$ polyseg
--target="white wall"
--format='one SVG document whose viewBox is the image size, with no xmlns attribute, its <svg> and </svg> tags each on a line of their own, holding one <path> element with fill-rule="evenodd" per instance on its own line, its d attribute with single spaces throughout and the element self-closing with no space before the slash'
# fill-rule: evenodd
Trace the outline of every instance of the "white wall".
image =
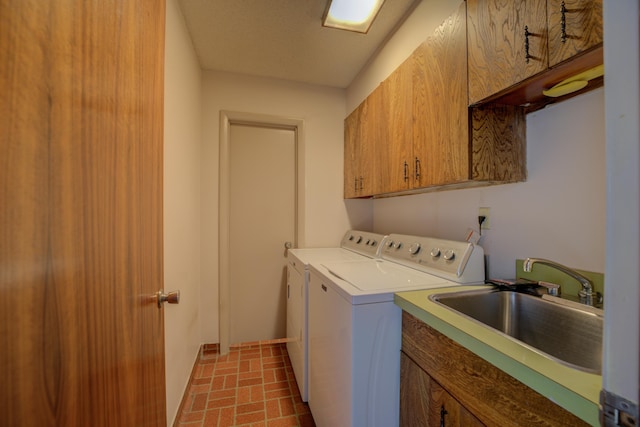
<svg viewBox="0 0 640 427">
<path fill-rule="evenodd" d="M 527 154 L 528 180 L 522 183 L 432 193 L 375 200 L 374 205 L 374 230 L 382 233 L 393 232 L 434 236 L 457 240 L 463 239 L 467 228 L 477 229 L 478 207 L 490 207 L 490 229 L 483 231 L 481 244 L 489 257 L 488 274 L 492 277 L 515 277 L 515 259 L 530 256 L 548 258 L 572 267 L 591 271 L 604 272 L 605 251 L 605 175 L 604 113 L 603 88 L 591 92 L 527 115 Z"/>
<path fill-rule="evenodd" d="M 203 342 L 219 342 L 218 303 L 218 218 L 219 122 L 221 110 L 302 119 L 304 123 L 305 159 L 303 167 L 305 175 L 304 217 L 303 222 L 305 241 L 299 245 L 309 247 L 336 246 L 347 228 L 371 228 L 371 201 L 349 203 L 345 204 L 342 198 L 343 144 L 343 122 L 345 115 L 345 95 L 344 90 L 220 72 L 206 71 L 203 75 L 203 121 L 202 180 L 202 281 L 200 311 Z"/>
<path fill-rule="evenodd" d="M 172 425 L 178 409 L 200 346 L 199 308 L 200 290 L 200 232 L 201 228 L 200 211 L 201 102 L 201 71 L 179 8 L 174 0 L 167 0 L 165 67 L 164 201 L 164 290 L 181 290 L 181 300 L 179 305 L 164 305 L 166 374 L 167 416 L 168 425 Z"/>
<path fill-rule="evenodd" d="M 547 257 L 572 267 L 600 272 L 604 272 L 605 184 L 603 89 L 595 91 L 527 115 L 527 150 L 528 180 L 524 183 L 460 190 L 456 190 L 374 200 L 373 205 L 374 231 L 382 233 L 393 232 L 434 236 L 458 240 L 463 239 L 467 228 L 477 228 L 478 207 L 491 207 L 491 229 L 484 232 L 481 243 L 489 257 L 489 275 L 493 277 L 513 277 L 515 273 L 515 258 L 528 256 Z M 352 110 L 459 6 L 459 0 L 423 0 L 401 28 L 347 89 L 347 111 Z"/>
</svg>

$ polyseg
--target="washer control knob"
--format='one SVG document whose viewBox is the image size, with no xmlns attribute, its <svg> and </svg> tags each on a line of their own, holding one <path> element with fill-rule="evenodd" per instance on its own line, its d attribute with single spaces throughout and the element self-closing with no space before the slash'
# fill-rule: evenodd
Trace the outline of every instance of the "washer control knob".
<svg viewBox="0 0 640 427">
<path fill-rule="evenodd" d="M 397 242 L 395 243 L 394 243 L 393 247 L 397 250 L 401 248 L 402 246 L 402 242 Z"/>
<path fill-rule="evenodd" d="M 348 239 L 349 241 L 353 241 L 354 240 L 354 236 L 353 235 L 349 235 Z"/>
<path fill-rule="evenodd" d="M 371 240 L 370 244 L 373 248 L 374 247 L 377 245 L 377 241 L 374 239 L 375 240 Z"/>
<path fill-rule="evenodd" d="M 358 236 L 356 239 L 356 244 L 358 244 L 362 242 L 362 236 Z"/>
<path fill-rule="evenodd" d="M 443 257 L 446 260 L 452 260 L 455 258 L 455 254 L 453 250 L 454 249 L 449 249 L 444 252 Z"/>
<path fill-rule="evenodd" d="M 434 247 L 436 248 L 432 248 L 430 254 L 433 257 L 439 257 L 441 254 L 440 248 Z"/>
<path fill-rule="evenodd" d="M 387 244 L 388 249 L 389 248 L 393 248 L 394 246 L 394 242 L 390 240 L 389 240 Z"/>
<path fill-rule="evenodd" d="M 421 247 L 420 243 L 416 242 L 417 243 L 413 243 L 409 248 L 409 253 L 415 255 L 420 252 Z"/>
</svg>

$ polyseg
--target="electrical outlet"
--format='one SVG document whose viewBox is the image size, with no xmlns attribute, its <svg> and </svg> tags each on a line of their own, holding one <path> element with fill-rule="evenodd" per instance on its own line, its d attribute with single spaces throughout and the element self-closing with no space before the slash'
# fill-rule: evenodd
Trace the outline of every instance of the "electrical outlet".
<svg viewBox="0 0 640 427">
<path fill-rule="evenodd" d="M 478 212 L 478 216 L 484 216 L 485 218 L 484 222 L 482 224 L 481 229 L 486 230 L 490 229 L 490 207 L 480 207 Z"/>
</svg>

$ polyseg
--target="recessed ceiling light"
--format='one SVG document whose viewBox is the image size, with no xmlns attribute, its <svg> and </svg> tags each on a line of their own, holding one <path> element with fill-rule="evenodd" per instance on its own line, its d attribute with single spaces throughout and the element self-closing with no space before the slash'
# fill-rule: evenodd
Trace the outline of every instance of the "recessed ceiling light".
<svg viewBox="0 0 640 427">
<path fill-rule="evenodd" d="M 377 15 L 385 0 L 329 0 L 328 4 L 323 17 L 323 26 L 362 33 L 367 33 L 371 24 Z"/>
</svg>

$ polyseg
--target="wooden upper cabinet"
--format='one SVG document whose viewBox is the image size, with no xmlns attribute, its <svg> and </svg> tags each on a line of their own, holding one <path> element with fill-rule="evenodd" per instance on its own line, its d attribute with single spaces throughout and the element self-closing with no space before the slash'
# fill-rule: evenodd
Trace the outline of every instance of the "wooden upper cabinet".
<svg viewBox="0 0 640 427">
<path fill-rule="evenodd" d="M 366 99 L 345 119 L 344 128 L 344 198 L 352 198 L 367 197 L 375 194 L 375 169 L 373 156 L 376 142 L 379 138 L 379 131 L 370 125 L 377 122 L 373 116 L 376 111 L 380 89 L 376 89 L 372 95 Z"/>
<path fill-rule="evenodd" d="M 548 58 L 546 0 L 467 0 L 468 47 L 469 105 L 478 102 L 548 68 Z"/>
<path fill-rule="evenodd" d="M 359 133 L 360 123 L 360 115 L 365 101 L 345 119 L 344 126 L 344 198 L 354 198 L 358 196 L 360 170 L 359 161 L 359 145 L 360 137 Z"/>
<path fill-rule="evenodd" d="M 471 181 L 481 181 L 491 184 L 526 180 L 525 127 L 524 113 L 519 107 L 491 108 L 469 108 L 467 62 L 467 16 L 465 2 L 461 2 L 457 10 L 390 75 L 345 121 L 345 198 L 363 197 L 412 191 L 453 184 L 465 184 Z M 527 4 L 539 4 L 537 0 L 527 0 Z M 547 19 L 542 8 L 543 23 Z M 476 10 L 481 0 L 475 0 Z M 495 74 L 488 70 L 484 70 L 490 75 Z M 488 10 L 488 19 L 493 11 Z"/>
<path fill-rule="evenodd" d="M 414 188 L 419 188 L 465 181 L 469 179 L 469 131 L 467 99 L 467 62 L 465 6 L 462 2 L 458 9 L 414 52 L 413 81 L 413 150 Z"/>
<path fill-rule="evenodd" d="M 376 93 L 373 94 L 374 101 L 379 107 L 379 111 L 375 116 L 378 121 L 372 125 L 378 128 L 380 137 L 375 147 L 376 183 L 377 194 L 382 194 L 406 190 L 412 187 L 413 162 L 412 157 L 412 142 L 413 138 L 412 119 L 412 70 L 413 60 L 407 59 L 381 84 L 380 97 L 376 97 Z"/>
<path fill-rule="evenodd" d="M 602 0 L 547 0 L 548 27 L 549 41 L 549 66 L 553 66 L 589 49 L 599 45 L 603 42 L 603 31 Z"/>
</svg>

